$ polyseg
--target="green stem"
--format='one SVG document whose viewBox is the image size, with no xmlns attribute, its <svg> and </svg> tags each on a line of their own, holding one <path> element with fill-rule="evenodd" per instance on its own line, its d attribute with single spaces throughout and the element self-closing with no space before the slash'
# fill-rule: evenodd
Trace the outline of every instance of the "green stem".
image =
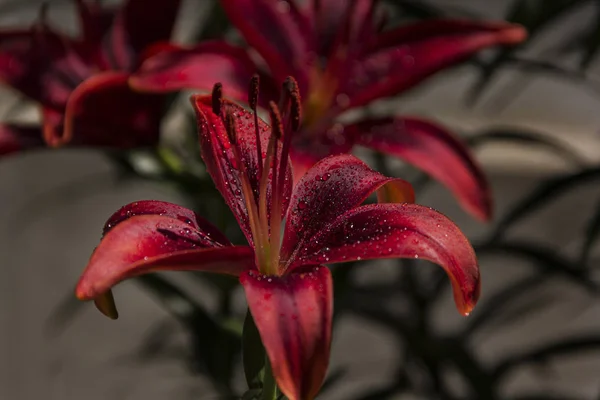
<svg viewBox="0 0 600 400">
<path fill-rule="evenodd" d="M 278 396 L 278 390 L 277 385 L 273 376 L 270 362 L 267 355 L 265 358 L 265 364 L 263 385 L 262 400 L 276 400 Z"/>
</svg>

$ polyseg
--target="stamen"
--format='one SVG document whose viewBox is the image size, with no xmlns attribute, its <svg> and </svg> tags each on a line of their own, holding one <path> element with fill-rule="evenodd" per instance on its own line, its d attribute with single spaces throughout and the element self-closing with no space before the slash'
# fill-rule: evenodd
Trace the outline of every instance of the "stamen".
<svg viewBox="0 0 600 400">
<path fill-rule="evenodd" d="M 284 82 L 283 81 L 279 105 L 279 109 L 285 113 L 288 108 L 292 94 L 292 93 L 297 92 L 299 93 L 298 88 L 297 82 L 292 76 L 288 76 Z"/>
<path fill-rule="evenodd" d="M 279 179 L 279 176 L 284 176 L 286 171 L 278 170 L 277 149 L 278 151 L 278 140 L 283 136 L 283 126 L 280 111 L 272 101 L 270 104 L 270 112 L 272 132 L 272 138 L 274 138 L 273 155 L 272 179 L 271 183 L 272 187 L 270 229 L 271 243 L 271 264 L 277 274 L 279 271 L 280 237 L 282 207 L 281 200 L 281 194 L 283 187 L 278 183 L 285 181 Z"/>
<path fill-rule="evenodd" d="M 248 97 L 249 97 L 249 105 L 253 112 L 254 116 L 254 121 L 256 142 L 257 154 L 258 173 L 259 181 L 262 179 L 263 168 L 262 165 L 262 147 L 260 135 L 260 130 L 258 122 L 257 106 L 259 93 L 259 89 L 260 79 L 258 74 L 255 74 L 251 79 Z"/>
<path fill-rule="evenodd" d="M 291 94 L 290 117 L 292 131 L 296 132 L 300 128 L 301 120 L 301 110 L 300 95 L 298 90 L 296 90 Z"/>
<path fill-rule="evenodd" d="M 281 174 L 279 178 L 279 187 L 282 187 L 289 154 L 289 150 L 291 145 L 292 133 L 299 129 L 301 120 L 301 100 L 298 86 L 294 78 L 288 77 L 284 86 L 288 90 L 288 94 L 290 101 L 290 111 L 288 117 L 288 124 L 285 124 L 290 126 L 290 130 L 285 132 L 283 139 L 283 143 L 280 163 L 279 170 Z"/>
<path fill-rule="evenodd" d="M 276 139 L 280 139 L 283 135 L 283 129 L 282 118 L 279 109 L 275 103 L 272 100 L 269 104 L 269 109 L 271 121 L 272 134 L 276 135 Z"/>
<path fill-rule="evenodd" d="M 234 147 L 237 143 L 237 131 L 236 126 L 237 122 L 234 116 L 231 112 L 227 112 L 225 116 L 225 122 L 224 120 L 226 132 L 230 142 Z M 242 160 L 237 160 L 240 161 Z"/>
<path fill-rule="evenodd" d="M 219 116 L 221 115 L 222 104 L 223 102 L 222 84 L 221 83 L 217 83 L 213 86 L 212 95 L 212 108 L 214 113 Z"/>
<path fill-rule="evenodd" d="M 257 265 L 261 265 L 265 263 L 270 259 L 267 248 L 268 240 L 261 233 L 260 218 L 253 193 L 245 163 L 243 158 L 239 151 L 239 147 L 237 144 L 237 121 L 235 115 L 228 109 L 224 119 L 225 128 L 227 135 L 232 145 L 231 148 L 233 149 L 235 162 L 239 165 L 240 173 L 240 179 L 242 192 L 248 211 L 248 217 L 251 231 L 257 250 Z"/>
<path fill-rule="evenodd" d="M 277 141 L 282 129 L 281 124 L 281 119 L 279 111 L 275 103 L 271 101 L 269 104 L 269 108 L 271 119 L 271 136 L 269 139 L 266 158 L 260 183 L 259 188 L 260 195 L 259 200 L 259 209 L 261 220 L 261 225 L 265 232 L 268 231 L 270 224 L 267 213 L 267 203 L 266 199 L 267 195 L 267 189 L 269 174 L 269 169 L 272 165 L 272 192 L 272 200 L 276 198 L 277 193 L 276 188 L 277 170 L 276 172 L 277 162 Z M 273 213 L 273 205 L 271 208 L 271 221 L 276 217 Z M 271 235 L 273 235 L 274 231 L 271 231 Z M 272 241 L 270 245 L 274 245 Z"/>
<path fill-rule="evenodd" d="M 251 110 L 255 110 L 257 106 L 259 93 L 259 87 L 260 79 L 258 74 L 255 74 L 251 79 L 250 83 L 249 94 L 248 99 L 249 97 L 249 103 Z"/>
</svg>

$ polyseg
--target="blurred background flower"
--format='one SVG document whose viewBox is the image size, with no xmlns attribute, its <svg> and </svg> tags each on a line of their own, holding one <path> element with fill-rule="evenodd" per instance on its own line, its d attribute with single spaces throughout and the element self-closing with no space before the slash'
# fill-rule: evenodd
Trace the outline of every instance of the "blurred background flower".
<svg viewBox="0 0 600 400">
<path fill-rule="evenodd" d="M 358 154 L 381 172 L 408 179 L 415 184 L 418 202 L 435 207 L 455 220 L 476 245 L 481 267 L 483 290 L 480 304 L 466 320 L 449 312 L 448 285 L 431 265 L 398 268 L 391 262 L 373 262 L 366 268 L 334 269 L 336 308 L 331 367 L 321 399 L 456 398 L 555 398 L 596 399 L 600 391 L 597 378 L 600 310 L 596 295 L 600 192 L 594 182 L 600 177 L 598 129 L 598 4 L 592 0 L 536 1 L 400 0 L 381 3 L 391 14 L 387 22 L 391 27 L 434 17 L 505 20 L 525 25 L 530 39 L 516 48 L 486 51 L 461 66 L 441 74 L 400 97 L 371 104 L 360 113 L 366 118 L 415 113 L 438 121 L 464 137 L 489 178 L 494 194 L 496 219 L 488 226 L 480 225 L 458 208 L 450 193 L 409 166 L 362 149 Z M 162 121 L 160 147 L 107 154 L 91 149 L 30 153 L 21 157 L 3 158 L 0 164 L 0 218 L 4 225 L 0 231 L 2 323 L 0 397 L 12 399 L 47 398 L 65 399 L 85 397 L 89 399 L 218 398 L 245 390 L 239 359 L 239 335 L 246 306 L 236 281 L 196 276 L 151 275 L 119 287 L 123 318 L 116 323 L 101 318 L 89 307 L 74 307 L 71 295 L 76 280 L 98 240 L 98 228 L 115 209 L 128 202 L 151 198 L 183 204 L 203 213 L 238 244 L 243 236 L 213 189 L 206 182 L 205 169 L 194 151 L 195 129 L 186 94 L 166 98 L 168 114 Z M 202 39 L 226 38 L 234 43 L 241 40 L 217 2 L 183 0 L 174 38 L 180 43 L 191 45 Z M 41 3 L 5 0 L 0 5 L 1 27 L 30 26 L 37 20 Z M 2 122 L 36 124 L 37 109 L 11 91 L 4 91 L 0 107 Z M 47 11 L 48 25 L 58 26 L 71 37 L 79 37 L 73 2 L 51 1 Z M 0 130 L 0 141 L 11 137 L 11 127 Z M 123 4 L 107 1 L 106 7 Z"/>
</svg>

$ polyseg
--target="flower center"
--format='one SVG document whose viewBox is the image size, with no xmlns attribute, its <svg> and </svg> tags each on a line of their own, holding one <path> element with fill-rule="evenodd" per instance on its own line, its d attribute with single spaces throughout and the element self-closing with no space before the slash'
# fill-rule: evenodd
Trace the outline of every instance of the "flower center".
<svg viewBox="0 0 600 400">
<path fill-rule="evenodd" d="M 240 151 L 242 147 L 237 145 L 238 137 L 236 129 L 237 125 L 236 116 L 229 110 L 224 110 L 222 99 L 222 87 L 220 83 L 214 86 L 212 96 L 213 112 L 223 119 L 226 132 L 233 149 L 235 162 L 240 168 L 240 178 L 243 198 L 246 205 L 252 237 L 256 252 L 256 263 L 261 273 L 268 275 L 280 275 L 283 271 L 280 261 L 281 230 L 285 185 L 292 134 L 299 129 L 301 110 L 300 96 L 296 81 L 290 77 L 284 82 L 280 105 L 276 105 L 273 101 L 269 102 L 269 112 L 271 123 L 271 133 L 264 158 L 263 156 L 257 110 L 259 90 L 259 78 L 255 75 L 251 80 L 249 92 L 249 104 L 253 113 L 256 141 L 258 185 L 258 204 L 254 194 L 245 162 Z M 271 197 L 267 198 L 269 184 Z"/>
<path fill-rule="evenodd" d="M 314 67 L 311 74 L 310 85 L 308 95 L 304 105 L 305 112 L 303 118 L 303 125 L 309 129 L 317 124 L 327 113 L 330 109 L 333 102 L 337 86 L 337 79 L 327 70 L 322 70 L 318 67 Z"/>
</svg>

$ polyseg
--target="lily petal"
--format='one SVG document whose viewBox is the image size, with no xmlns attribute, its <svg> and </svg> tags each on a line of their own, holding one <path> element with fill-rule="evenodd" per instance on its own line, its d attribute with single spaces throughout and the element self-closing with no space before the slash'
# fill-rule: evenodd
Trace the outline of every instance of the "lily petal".
<svg viewBox="0 0 600 400">
<path fill-rule="evenodd" d="M 350 153 L 357 139 L 352 135 L 356 132 L 350 130 L 346 131 L 342 124 L 337 123 L 326 127 L 324 133 L 311 127 L 296 136 L 292 140 L 292 146 L 290 150 L 290 157 L 293 163 L 294 182 L 297 182 L 315 163 L 328 156 Z"/>
<path fill-rule="evenodd" d="M 122 280 L 143 274 L 163 270 L 191 270 L 213 272 L 235 275 L 254 267 L 254 253 L 248 246 L 229 246 L 207 247 L 204 240 L 206 233 L 196 229 L 179 219 L 154 215 L 138 215 L 130 218 L 118 224 L 105 235 L 92 255 L 90 260 L 76 287 L 76 296 L 82 300 L 90 300 L 104 294 Z"/>
<path fill-rule="evenodd" d="M 330 349 L 333 298 L 331 273 L 326 267 L 312 267 L 312 268 L 279 277 L 263 276 L 253 271 L 244 272 L 240 277 L 240 281 L 244 288 L 248 304 L 269 358 L 274 376 L 281 391 L 291 400 L 313 399 L 322 385 L 328 365 Z"/>
<path fill-rule="evenodd" d="M 221 0 L 221 4 L 230 20 L 240 31 L 250 46 L 256 49 L 268 64 L 275 81 L 283 82 L 287 76 L 294 76 L 298 83 L 303 94 L 308 84 L 308 70 L 306 66 L 310 63 L 311 53 L 310 40 L 302 30 L 303 26 L 297 22 L 303 17 L 296 14 L 299 8 L 290 6 L 290 2 L 284 1 L 262 0 Z"/>
<path fill-rule="evenodd" d="M 362 206 L 348 212 L 313 236 L 301 249 L 292 268 L 319 263 L 335 263 L 359 260 L 387 258 L 420 258 L 434 262 L 444 268 L 452 284 L 455 302 L 459 312 L 465 315 L 471 312 L 480 295 L 480 275 L 476 257 L 473 249 L 468 240 L 456 225 L 446 217 L 430 208 L 414 204 L 404 203 L 400 204 L 375 204 Z"/>
<path fill-rule="evenodd" d="M 232 245 L 224 234 L 220 232 L 218 228 L 202 217 L 198 215 L 192 210 L 169 202 L 150 200 L 143 201 L 137 201 L 124 206 L 112 215 L 105 224 L 103 231 L 103 235 L 107 234 L 109 231 L 122 222 L 132 217 L 140 215 L 148 215 L 163 216 L 176 219 L 190 226 L 202 234 L 197 238 L 205 247 L 215 247 L 221 245 Z"/>
<path fill-rule="evenodd" d="M 241 177 L 242 169 L 236 159 L 233 145 L 229 142 L 222 119 L 213 112 L 211 96 L 200 96 L 191 97 L 192 104 L 197 114 L 199 135 L 201 151 L 206 167 L 214 182 L 237 219 L 249 243 L 253 245 L 252 237 L 248 217 L 248 211 L 242 194 Z M 240 106 L 227 100 L 223 100 L 223 107 L 231 110 L 236 117 L 237 127 L 237 149 L 242 158 L 254 195 L 256 204 L 258 204 L 259 196 L 258 156 L 257 151 L 255 127 L 253 114 Z M 292 173 L 289 161 L 284 183 L 283 194 L 282 215 L 287 209 L 292 189 Z M 267 149 L 268 141 L 271 134 L 271 128 L 259 118 L 259 129 L 262 149 Z M 271 204 L 271 177 L 267 186 L 267 204 Z M 278 142 L 278 160 L 281 156 L 281 143 Z M 264 154 L 259 161 L 264 164 Z"/>
<path fill-rule="evenodd" d="M 158 140 L 161 114 L 164 100 L 162 96 L 150 94 L 142 94 L 132 91 L 127 84 L 128 74 L 115 72 L 105 72 L 91 77 L 78 86 L 69 98 L 66 108 L 63 128 L 56 123 L 45 126 L 44 137 L 49 146 L 60 146 L 70 142 L 77 144 L 124 148 L 152 145 Z"/>
<path fill-rule="evenodd" d="M 426 120 L 413 117 L 394 117 L 381 119 L 362 121 L 346 130 L 356 129 L 357 143 L 384 153 L 399 157 L 425 171 L 450 189 L 464 208 L 476 217 L 482 220 L 488 220 L 492 217 L 493 203 L 489 184 L 481 168 L 466 146 L 455 136 L 444 128 Z"/>
<path fill-rule="evenodd" d="M 96 64 L 103 70 L 111 69 L 111 56 L 107 52 L 103 42 L 114 20 L 116 13 L 115 9 L 102 7 L 98 1 L 75 0 L 77 8 L 82 37 L 78 44 L 79 53 L 86 59 Z"/>
<path fill-rule="evenodd" d="M 349 80 L 347 86 L 340 91 L 350 97 L 348 107 L 358 107 L 378 98 L 394 95 L 411 88 L 438 71 L 464 61 L 482 49 L 499 45 L 512 45 L 522 42 L 526 36 L 526 32 L 521 26 L 507 23 L 487 23 L 457 20 L 430 20 L 408 26 L 404 26 L 382 34 L 366 52 L 362 60 L 356 62 L 350 75 L 353 79 Z"/>
<path fill-rule="evenodd" d="M 180 6 L 180 0 L 127 0 L 117 16 L 111 34 L 111 41 L 114 60 L 120 69 L 129 70 L 136 68 L 135 59 L 150 45 L 157 42 L 166 41 L 170 38 Z"/>
<path fill-rule="evenodd" d="M 44 144 L 41 131 L 39 127 L 31 127 L 8 124 L 0 124 L 0 156 L 2 156 L 36 147 L 40 147 Z"/>
<path fill-rule="evenodd" d="M 32 99 L 46 106 L 58 109 L 63 108 L 72 89 L 89 71 L 75 53 L 67 39 L 45 27 L 28 30 L 0 31 L 0 80 Z"/>
<path fill-rule="evenodd" d="M 316 1 L 312 0 L 312 17 L 316 20 L 318 37 L 317 38 L 319 46 L 318 48 L 320 56 L 327 57 L 340 50 L 339 46 L 352 46 L 362 42 L 361 34 L 365 25 L 370 23 L 372 7 L 375 7 L 376 1 L 370 0 L 355 0 L 351 1 L 343 0 L 320 0 Z M 370 33 L 375 33 L 372 29 Z M 344 36 L 343 40 L 340 36 Z"/>
<path fill-rule="evenodd" d="M 256 67 L 246 50 L 229 44 L 223 41 L 208 41 L 191 48 L 181 48 L 173 47 L 145 60 L 140 67 L 130 78 L 130 85 L 137 90 L 148 92 L 166 92 L 184 89 L 193 89 L 210 91 L 216 82 L 223 82 L 223 91 L 226 97 L 246 102 L 248 93 L 248 83 L 256 71 Z M 277 85 L 271 84 L 267 76 L 260 80 L 262 84 L 261 93 L 267 95 L 261 97 L 272 99 L 279 95 Z"/>
<path fill-rule="evenodd" d="M 351 155 L 338 155 L 325 158 L 313 166 L 300 180 L 294 188 L 287 216 L 287 220 L 281 252 L 282 258 L 290 263 L 294 262 L 295 254 L 307 245 L 307 241 L 341 215 L 363 203 L 373 192 L 377 191 L 380 200 L 395 202 L 414 202 L 414 194 L 411 184 L 401 179 L 387 177 L 371 169 L 362 161 Z"/>
</svg>

